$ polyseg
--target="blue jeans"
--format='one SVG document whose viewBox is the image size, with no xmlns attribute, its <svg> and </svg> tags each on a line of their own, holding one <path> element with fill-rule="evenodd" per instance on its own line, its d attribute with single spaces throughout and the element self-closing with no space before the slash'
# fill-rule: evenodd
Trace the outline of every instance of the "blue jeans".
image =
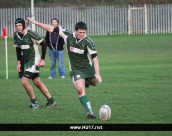
<svg viewBox="0 0 172 136">
<path fill-rule="evenodd" d="M 50 70 L 51 74 L 51 77 L 54 78 L 56 77 L 56 59 L 57 59 L 59 64 L 58 67 L 59 75 L 62 76 L 66 76 L 65 68 L 64 61 L 64 51 L 63 50 L 57 51 L 55 51 L 51 49 L 49 49 L 49 54 L 51 62 L 51 66 Z"/>
</svg>

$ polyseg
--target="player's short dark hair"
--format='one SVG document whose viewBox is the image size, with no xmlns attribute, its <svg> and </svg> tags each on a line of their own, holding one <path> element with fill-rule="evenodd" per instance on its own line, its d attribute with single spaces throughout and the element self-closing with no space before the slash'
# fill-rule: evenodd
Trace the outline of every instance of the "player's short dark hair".
<svg viewBox="0 0 172 136">
<path fill-rule="evenodd" d="M 82 29 L 87 30 L 87 25 L 83 22 L 78 22 L 79 23 L 76 23 L 75 28 L 76 32 L 78 29 Z"/>
<path fill-rule="evenodd" d="M 51 18 L 51 22 L 54 20 L 56 20 L 59 25 L 59 20 L 57 18 L 53 18 L 52 20 Z"/>
</svg>

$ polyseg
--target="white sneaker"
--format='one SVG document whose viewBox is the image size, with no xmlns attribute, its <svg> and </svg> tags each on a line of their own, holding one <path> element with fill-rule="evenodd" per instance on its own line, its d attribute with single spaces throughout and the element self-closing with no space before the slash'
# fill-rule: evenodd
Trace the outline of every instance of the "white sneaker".
<svg viewBox="0 0 172 136">
<path fill-rule="evenodd" d="M 61 76 L 61 78 L 65 78 L 65 76 Z"/>
<path fill-rule="evenodd" d="M 48 79 L 52 79 L 51 75 Z"/>
</svg>

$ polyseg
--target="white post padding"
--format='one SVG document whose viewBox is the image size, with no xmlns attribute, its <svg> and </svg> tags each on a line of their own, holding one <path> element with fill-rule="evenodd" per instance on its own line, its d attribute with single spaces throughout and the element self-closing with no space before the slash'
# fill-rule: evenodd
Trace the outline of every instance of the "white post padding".
<svg viewBox="0 0 172 136">
<path fill-rule="evenodd" d="M 6 61 L 6 79 L 8 79 L 8 55 L 7 42 L 7 36 L 5 36 L 5 49 Z"/>
</svg>

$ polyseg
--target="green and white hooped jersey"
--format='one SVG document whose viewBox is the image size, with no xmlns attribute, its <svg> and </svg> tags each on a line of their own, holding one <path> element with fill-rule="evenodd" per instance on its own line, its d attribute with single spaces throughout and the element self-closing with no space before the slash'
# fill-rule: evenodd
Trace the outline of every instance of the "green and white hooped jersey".
<svg viewBox="0 0 172 136">
<path fill-rule="evenodd" d="M 66 44 L 66 46 L 69 58 L 69 63 L 70 69 L 77 70 L 79 69 L 80 70 L 88 68 L 88 67 L 93 65 L 92 61 L 91 60 L 91 56 L 89 55 L 97 53 L 93 42 L 90 38 L 86 36 L 82 39 L 78 41 L 77 40 L 75 36 L 75 32 L 67 31 L 69 30 L 60 29 L 59 34 L 62 38 L 63 37 Z"/>
<path fill-rule="evenodd" d="M 26 71 L 28 71 L 34 73 L 38 73 L 39 71 L 38 67 L 37 65 L 39 64 L 41 57 L 38 49 L 38 45 L 44 40 L 38 35 L 39 34 L 35 32 L 30 29 L 25 29 L 25 33 L 22 38 L 19 36 L 17 30 L 14 34 L 14 41 L 13 46 L 17 48 L 21 48 L 21 49 L 23 53 L 24 58 L 26 65 Z"/>
</svg>

